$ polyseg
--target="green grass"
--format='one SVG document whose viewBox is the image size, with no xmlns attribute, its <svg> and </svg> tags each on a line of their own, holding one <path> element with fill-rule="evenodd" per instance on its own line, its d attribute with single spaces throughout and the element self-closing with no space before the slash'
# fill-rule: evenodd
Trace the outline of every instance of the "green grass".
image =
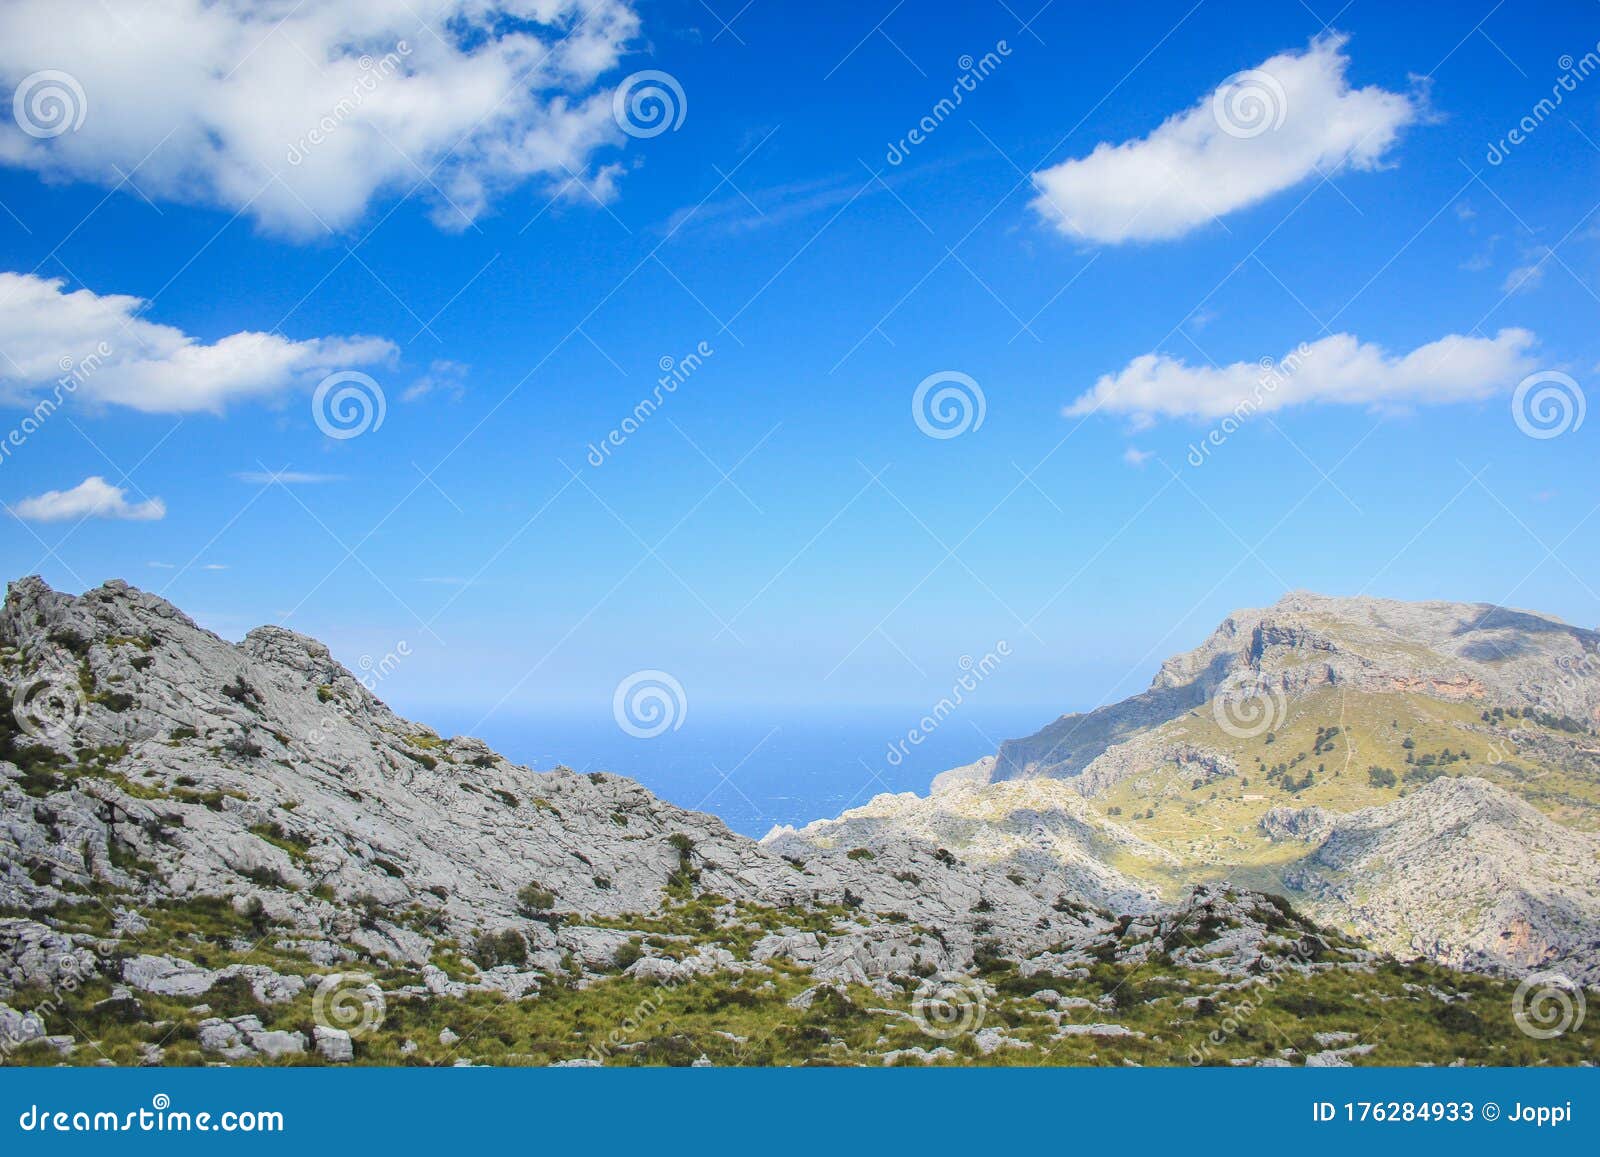
<svg viewBox="0 0 1600 1157">
<path fill-rule="evenodd" d="M 1259 821 L 1274 806 L 1319 806 L 1339 814 L 1393 802 L 1439 776 L 1478 776 L 1516 793 L 1560 823 L 1586 830 L 1600 830 L 1600 776 L 1541 763 L 1532 757 L 1530 740 L 1540 733 L 1572 738 L 1556 719 L 1497 719 L 1494 723 L 1511 729 L 1510 741 L 1492 734 L 1481 703 L 1445 701 L 1414 693 L 1371 694 L 1330 688 L 1290 702 L 1286 716 L 1272 733 L 1245 739 L 1230 735 L 1219 726 L 1209 703 L 1164 726 L 1161 737 L 1175 744 L 1190 744 L 1230 756 L 1238 771 L 1212 778 L 1191 767 L 1166 763 L 1124 779 L 1094 800 L 1101 813 L 1179 857 L 1180 868 L 1162 868 L 1126 853 L 1112 855 L 1114 865 L 1131 874 L 1176 888 L 1197 878 L 1228 878 L 1273 887 L 1277 871 L 1304 853 L 1299 845 L 1273 843 L 1260 832 Z M 1394 785 L 1370 772 L 1375 766 L 1394 772 Z"/>
<path fill-rule="evenodd" d="M 616 975 L 579 989 L 547 976 L 541 992 L 518 1002 L 478 992 L 459 999 L 387 1000 L 382 1024 L 356 1041 L 357 1064 L 446 1066 L 463 1057 L 493 1065 L 537 1065 L 588 1056 L 612 1065 L 686 1065 L 701 1056 L 724 1065 L 882 1065 L 884 1054 L 900 1049 L 949 1047 L 946 1063 L 988 1065 L 1224 1065 L 1233 1060 L 1285 1057 L 1295 1064 L 1321 1050 L 1315 1032 L 1349 1032 L 1373 1051 L 1348 1058 L 1356 1064 L 1566 1065 L 1591 1060 L 1600 1041 L 1592 1025 L 1543 1042 L 1520 1033 L 1512 1016 L 1512 985 L 1492 979 L 1386 964 L 1369 973 L 1336 969 L 1309 976 L 1282 974 L 1245 989 L 1221 985 L 1217 975 L 1162 965 L 1095 965 L 1086 977 L 1020 976 L 1011 964 L 994 964 L 980 978 L 987 991 L 970 1027 L 995 1028 L 1030 1048 L 1004 1048 L 984 1056 L 971 1032 L 946 1040 L 926 1036 L 912 1018 L 915 977 L 893 998 L 854 985 L 797 1010 L 787 1002 L 813 983 L 804 971 L 780 962 L 769 970 L 702 977 L 672 986 Z M 69 995 L 50 1028 L 75 1024 L 98 1043 L 80 1048 L 68 1063 L 91 1064 L 103 1056 L 123 1064 L 137 1062 L 140 1042 L 164 1043 L 168 1064 L 202 1064 L 191 1002 L 139 994 L 145 1010 L 137 1022 L 92 1007 L 109 993 L 109 984 L 96 981 Z M 258 1006 L 244 984 L 223 984 L 202 998 L 218 1016 L 257 1014 L 266 1027 L 311 1032 L 313 988 L 286 1005 Z M 1062 1023 L 1114 1023 L 1139 1036 L 1058 1036 L 1047 1004 L 1031 995 L 1043 989 L 1097 1005 L 1062 1013 Z M 164 918 L 171 932 L 186 926 L 210 938 L 239 918 L 221 909 Z M 385 989 L 417 981 L 408 969 L 369 969 Z M 14 1063 L 56 1063 L 54 1051 L 37 1044 L 15 1054 Z M 463 1039 L 453 1047 L 438 1042 L 447 1027 Z M 314 1053 L 277 1064 L 321 1064 Z M 1442 1001 L 1429 990 L 1440 989 L 1456 999 Z M 28 993 L 12 1003 L 28 1008 Z"/>
</svg>

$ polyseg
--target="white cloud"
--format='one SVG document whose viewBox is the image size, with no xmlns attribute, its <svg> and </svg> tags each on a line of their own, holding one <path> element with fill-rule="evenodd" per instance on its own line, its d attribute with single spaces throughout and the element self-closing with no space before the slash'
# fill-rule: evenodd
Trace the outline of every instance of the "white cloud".
<svg viewBox="0 0 1600 1157">
<path fill-rule="evenodd" d="M 453 401 L 460 401 L 466 391 L 465 380 L 470 367 L 445 359 L 438 359 L 431 362 L 428 372 L 414 381 L 402 394 L 402 401 L 409 402 L 418 400 L 437 390 L 447 393 Z"/>
<path fill-rule="evenodd" d="M 1525 329 L 1507 328 L 1490 338 L 1450 335 L 1398 357 L 1343 332 L 1297 348 L 1276 361 L 1238 362 L 1221 367 L 1192 365 L 1164 354 L 1141 355 L 1115 374 L 1105 375 L 1063 411 L 1070 417 L 1099 412 L 1130 415 L 1144 422 L 1159 417 L 1214 418 L 1240 412 L 1269 411 L 1315 403 L 1390 406 L 1426 405 L 1479 400 L 1509 389 L 1534 367 L 1528 353 L 1537 338 Z"/>
<path fill-rule="evenodd" d="M 1326 35 L 1313 40 L 1306 51 L 1277 54 L 1257 68 L 1230 78 L 1191 108 L 1170 117 L 1146 137 L 1114 145 L 1103 141 L 1088 155 L 1032 174 L 1038 195 L 1031 205 L 1064 234 L 1110 244 L 1175 238 L 1296 185 L 1314 174 L 1348 167 L 1365 170 L 1379 166 L 1401 130 L 1422 112 L 1419 100 L 1375 87 L 1352 89 L 1346 77 L 1345 36 Z"/>
<path fill-rule="evenodd" d="M 640 24 L 627 0 L 322 0 L 307 4 L 245 0 L 173 0 L 129 6 L 77 0 L 10 0 L 0 7 L 0 90 L 6 94 L 41 70 L 68 74 L 82 94 L 63 89 L 83 114 L 80 128 L 39 139 L 6 117 L 0 128 L 0 161 L 57 176 L 116 186 L 125 173 L 144 195 L 242 210 L 271 231 L 303 237 L 352 226 L 377 196 L 420 188 L 440 225 L 459 228 L 486 211 L 495 194 L 534 177 L 582 197 L 612 189 L 617 167 L 591 163 L 596 148 L 625 140 L 613 119 L 611 93 L 598 79 L 617 65 Z"/>
<path fill-rule="evenodd" d="M 1142 450 L 1135 447 L 1129 446 L 1123 454 L 1123 463 L 1136 468 L 1141 468 L 1151 459 L 1155 456 L 1154 452 Z"/>
<path fill-rule="evenodd" d="M 330 337 L 296 341 L 274 334 L 241 331 L 208 344 L 175 328 L 147 321 L 138 315 L 146 303 L 133 296 L 65 290 L 63 280 L 0 271 L 0 348 L 7 356 L 0 360 L 0 396 L 25 397 L 47 387 L 98 402 L 112 403 L 147 412 L 221 412 L 230 402 L 265 397 L 313 384 L 331 371 L 388 361 L 397 349 L 387 340 L 369 337 Z"/>
<path fill-rule="evenodd" d="M 1502 291 L 1508 295 L 1530 291 L 1542 284 L 1546 271 L 1546 263 L 1554 251 L 1547 247 L 1541 247 L 1527 253 L 1525 263 L 1512 269 L 1502 284 Z"/>
<path fill-rule="evenodd" d="M 30 521 L 49 522 L 92 517 L 136 521 L 150 521 L 165 518 L 166 506 L 159 497 L 136 503 L 127 502 L 127 489 L 110 485 L 103 477 L 91 476 L 74 488 L 64 491 L 51 491 L 19 501 L 14 508 L 16 516 Z"/>
</svg>

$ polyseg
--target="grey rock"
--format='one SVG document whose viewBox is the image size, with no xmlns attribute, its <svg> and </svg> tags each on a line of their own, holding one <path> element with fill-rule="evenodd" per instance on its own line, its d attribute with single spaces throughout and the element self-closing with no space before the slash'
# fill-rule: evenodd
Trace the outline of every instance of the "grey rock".
<svg viewBox="0 0 1600 1157">
<path fill-rule="evenodd" d="M 316 1051 L 325 1059 L 334 1063 L 345 1063 L 355 1059 L 352 1039 L 349 1031 L 320 1025 L 313 1025 L 313 1035 Z"/>
</svg>

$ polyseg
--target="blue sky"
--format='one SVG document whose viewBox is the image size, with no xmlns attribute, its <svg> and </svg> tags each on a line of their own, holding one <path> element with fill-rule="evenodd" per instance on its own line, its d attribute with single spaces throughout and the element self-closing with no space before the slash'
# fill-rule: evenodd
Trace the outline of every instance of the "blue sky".
<svg viewBox="0 0 1600 1157">
<path fill-rule="evenodd" d="M 325 639 L 348 664 L 406 649 L 379 694 L 413 715 L 603 708 L 631 672 L 668 671 L 697 711 L 874 704 L 919 708 L 949 691 L 962 657 L 1012 651 L 976 695 L 1049 713 L 1131 693 L 1234 608 L 1271 602 L 1288 589 L 1511 603 L 1596 622 L 1595 440 L 1600 418 L 1539 439 L 1517 423 L 1512 392 L 1527 375 L 1550 372 L 1573 402 L 1596 380 L 1600 271 L 1600 76 L 1579 76 L 1556 109 L 1534 111 L 1600 44 L 1593 5 L 1455 5 L 1415 14 L 1373 4 L 1112 6 L 892 3 L 832 8 L 715 1 L 608 6 L 576 28 L 587 41 L 531 96 L 517 85 L 532 40 L 491 59 L 495 39 L 523 33 L 565 53 L 580 10 L 556 3 L 557 28 L 513 22 L 519 3 L 477 28 L 451 4 L 399 6 L 383 27 L 340 28 L 337 3 L 310 25 L 229 5 L 233 26 L 194 25 L 193 45 L 130 5 L 118 31 L 92 3 L 50 20 L 16 5 L 0 47 L 0 274 L 0 384 L 8 427 L 30 414 L 64 356 L 82 362 L 100 326 L 115 338 L 111 358 L 0 463 L 4 567 L 74 591 L 115 576 L 160 592 L 226 636 L 274 621 Z M 399 35 L 410 48 L 354 111 L 339 114 L 318 161 L 283 162 L 299 133 L 263 111 L 309 58 L 336 94 L 374 70 Z M 313 420 L 315 385 L 340 370 L 367 373 L 385 397 L 382 426 L 335 439 Z M 963 374 L 983 396 L 983 422 L 953 437 L 929 437 L 912 418 L 913 392 L 938 373 Z M 610 93 L 642 69 L 670 75 L 682 123 L 652 136 L 620 132 Z M 1240 384 L 1303 343 L 1317 350 L 1275 398 L 1192 465 L 1190 451 L 1234 409 Z M 51 136 L 24 131 L 11 94 L 44 71 L 74 80 L 83 123 Z M 1222 130 L 1217 88 L 1246 69 L 1266 74 L 1267 125 Z M 701 344 L 710 353 L 598 467 L 588 453 Z M 204 86 L 165 67 L 173 52 L 216 58 Z M 894 164 L 887 155 L 926 116 L 934 126 Z M 281 174 L 253 199 L 261 162 Z M 960 107 L 934 111 L 966 75 Z"/>
</svg>

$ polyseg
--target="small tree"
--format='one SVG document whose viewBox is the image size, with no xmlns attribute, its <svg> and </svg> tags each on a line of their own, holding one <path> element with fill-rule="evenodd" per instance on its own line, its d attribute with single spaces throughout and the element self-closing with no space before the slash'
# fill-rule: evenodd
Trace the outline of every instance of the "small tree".
<svg viewBox="0 0 1600 1157">
<path fill-rule="evenodd" d="M 528 915 L 550 911 L 554 906 L 556 897 L 552 891 L 537 883 L 530 883 L 520 888 L 517 894 L 519 908 Z"/>
</svg>

